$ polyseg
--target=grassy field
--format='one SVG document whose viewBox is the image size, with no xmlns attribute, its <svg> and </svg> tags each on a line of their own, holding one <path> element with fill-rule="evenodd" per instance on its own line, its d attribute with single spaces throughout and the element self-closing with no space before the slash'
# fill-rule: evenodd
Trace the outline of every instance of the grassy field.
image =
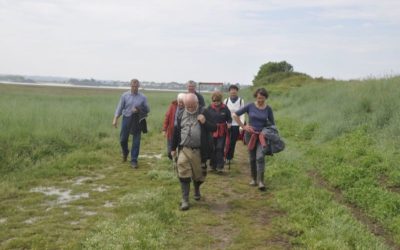
<svg viewBox="0 0 400 250">
<path fill-rule="evenodd" d="M 119 130 L 111 126 L 113 113 L 121 92 L 112 90 L 78 89 L 0 85 L 0 249 L 273 249 L 400 249 L 400 170 L 399 166 L 400 126 L 399 78 L 358 82 L 313 82 L 302 84 L 288 82 L 268 87 L 271 93 L 270 103 L 274 110 L 277 124 L 287 143 L 286 151 L 268 159 L 266 180 L 268 191 L 263 193 L 247 185 L 249 179 L 246 148 L 238 142 L 237 156 L 230 169 L 222 175 L 209 173 L 203 189 L 203 198 L 199 203 L 191 199 L 192 208 L 186 212 L 179 211 L 180 189 L 171 164 L 165 155 L 165 140 L 160 133 L 163 116 L 175 93 L 146 92 L 151 108 L 149 120 L 149 133 L 143 136 L 138 170 L 132 170 L 127 163 L 121 163 L 118 140 Z M 251 100 L 250 90 L 242 93 L 247 100 Z"/>
</svg>

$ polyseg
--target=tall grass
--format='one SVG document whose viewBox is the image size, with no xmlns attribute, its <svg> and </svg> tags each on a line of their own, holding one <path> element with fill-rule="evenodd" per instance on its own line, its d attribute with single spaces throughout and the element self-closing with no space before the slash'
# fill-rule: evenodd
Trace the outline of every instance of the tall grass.
<svg viewBox="0 0 400 250">
<path fill-rule="evenodd" d="M 285 109 L 285 114 L 295 120 L 303 121 L 309 124 L 317 123 L 318 125 L 314 132 L 316 139 L 323 141 L 327 141 L 362 126 L 366 128 L 368 133 L 373 133 L 380 145 L 387 149 L 390 146 L 396 146 L 396 150 L 400 145 L 400 103 L 398 99 L 400 95 L 400 78 L 391 78 L 391 79 L 363 81 L 364 82 L 335 82 L 320 84 L 316 84 L 301 88 L 296 89 L 290 92 L 288 96 L 281 100 Z"/>
<path fill-rule="evenodd" d="M 400 233 L 399 201 L 400 171 L 398 166 L 399 130 L 398 78 L 357 82 L 311 81 L 301 83 L 288 81 L 267 87 L 270 93 L 269 103 L 273 108 L 277 125 L 287 144 L 287 149 L 278 155 L 268 159 L 266 177 L 268 192 L 262 194 L 247 185 L 240 171 L 246 171 L 246 152 L 239 150 L 231 169 L 225 176 L 209 175 L 204 186 L 205 199 L 186 213 L 178 212 L 179 186 L 168 158 L 157 159 L 141 158 L 138 171 L 129 169 L 128 164 L 119 162 L 118 130 L 111 126 L 114 111 L 122 91 L 28 87 L 0 85 L 0 200 L 0 248 L 20 248 L 55 249 L 59 248 L 118 249 L 172 249 L 189 247 L 230 248 L 235 249 L 268 248 L 337 249 L 388 249 L 387 244 L 367 229 L 364 224 L 353 217 L 344 204 L 333 199 L 331 191 L 317 186 L 309 175 L 310 171 L 318 172 L 334 189 L 340 191 L 346 203 L 359 209 L 385 228 L 399 245 Z M 165 110 L 178 93 L 146 92 L 152 110 L 148 118 L 149 133 L 142 137 L 142 154 L 158 154 L 165 151 L 165 140 L 160 133 Z M 74 193 L 88 193 L 91 197 L 73 202 L 66 207 L 49 205 L 55 198 L 28 191 L 38 186 L 70 189 Z M 239 91 L 248 103 L 253 101 L 252 89 Z M 93 178 L 80 185 L 75 185 L 74 180 L 83 176 Z M 96 187 L 108 187 L 106 192 L 94 191 Z M 97 212 L 97 215 L 86 215 L 88 211 Z M 219 206 L 225 207 L 225 211 L 217 211 Z M 25 223 L 31 219 L 37 220 L 31 224 Z M 204 97 L 209 103 L 209 94 Z M 113 204 L 109 208 L 103 204 Z"/>
<path fill-rule="evenodd" d="M 111 139 L 117 143 L 117 136 L 120 130 L 112 128 L 111 124 L 115 109 L 122 91 L 111 91 L 84 89 L 80 90 L 62 89 L 54 89 L 50 96 L 46 88 L 25 87 L 1 85 L 0 98 L 0 152 L 0 173 L 6 173 L 34 166 L 36 162 L 62 155 L 75 150 L 81 150 L 85 148 L 91 148 L 101 147 L 103 141 Z M 154 105 L 148 118 L 149 136 L 155 133 L 160 133 L 162 125 L 161 120 L 170 102 L 176 98 L 176 93 L 146 92 L 150 105 Z"/>
<path fill-rule="evenodd" d="M 331 82 L 320 84 L 310 84 L 291 91 L 286 95 L 277 98 L 281 108 L 276 116 L 281 117 L 283 135 L 292 138 L 303 145 L 308 155 L 310 161 L 306 169 L 312 167 L 319 170 L 323 177 L 327 179 L 331 185 L 341 191 L 348 203 L 356 205 L 374 220 L 380 222 L 387 230 L 396 235 L 395 240 L 400 243 L 400 227 L 398 211 L 400 210 L 400 194 L 396 190 L 400 185 L 400 168 L 397 163 L 400 159 L 397 152 L 400 148 L 400 103 L 398 99 L 400 95 L 400 78 L 391 78 L 387 79 L 344 82 Z"/>
</svg>

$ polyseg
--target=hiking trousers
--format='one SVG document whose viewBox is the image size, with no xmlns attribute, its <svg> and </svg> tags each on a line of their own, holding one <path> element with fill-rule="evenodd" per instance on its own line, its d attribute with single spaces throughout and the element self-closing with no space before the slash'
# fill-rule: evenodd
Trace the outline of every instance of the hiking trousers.
<svg viewBox="0 0 400 250">
<path fill-rule="evenodd" d="M 205 178 L 202 171 L 201 162 L 200 148 L 199 148 L 182 147 L 179 151 L 179 153 L 177 163 L 178 177 L 181 178 L 192 178 L 193 181 L 204 182 Z"/>
</svg>

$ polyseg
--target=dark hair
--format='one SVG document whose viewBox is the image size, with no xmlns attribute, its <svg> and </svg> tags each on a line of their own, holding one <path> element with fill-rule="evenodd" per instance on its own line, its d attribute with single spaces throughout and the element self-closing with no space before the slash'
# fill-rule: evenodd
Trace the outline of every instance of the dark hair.
<svg viewBox="0 0 400 250">
<path fill-rule="evenodd" d="M 259 94 L 263 96 L 264 96 L 267 100 L 269 95 L 266 89 L 264 88 L 258 88 L 254 93 L 253 95 L 255 99 L 256 98 L 258 94 Z"/>
<path fill-rule="evenodd" d="M 230 85 L 228 89 L 229 92 L 231 89 L 235 89 L 237 92 L 239 89 L 237 85 Z"/>
</svg>

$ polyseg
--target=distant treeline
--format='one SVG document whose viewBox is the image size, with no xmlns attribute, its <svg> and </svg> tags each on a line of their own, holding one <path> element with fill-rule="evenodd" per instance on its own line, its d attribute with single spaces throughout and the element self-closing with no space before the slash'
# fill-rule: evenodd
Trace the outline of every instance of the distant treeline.
<svg viewBox="0 0 400 250">
<path fill-rule="evenodd" d="M 27 78 L 23 77 L 25 76 L 15 75 L 0 75 L 0 81 L 18 82 L 25 83 L 35 83 L 35 81 L 31 79 Z"/>
<path fill-rule="evenodd" d="M 57 77 L 41 76 L 32 76 L 10 75 L 0 75 L 0 81 L 14 82 L 25 83 L 51 83 L 68 84 L 84 86 L 100 86 L 123 87 L 129 87 L 130 84 L 129 81 L 99 80 L 92 78 L 88 79 L 68 78 Z M 186 83 L 170 82 L 152 82 L 143 81 L 140 86 L 145 89 L 158 89 L 179 90 L 186 91 Z M 203 83 L 201 86 L 201 91 L 212 91 L 216 90 L 227 91 L 231 83 L 226 83 L 222 86 L 204 85 Z"/>
</svg>

